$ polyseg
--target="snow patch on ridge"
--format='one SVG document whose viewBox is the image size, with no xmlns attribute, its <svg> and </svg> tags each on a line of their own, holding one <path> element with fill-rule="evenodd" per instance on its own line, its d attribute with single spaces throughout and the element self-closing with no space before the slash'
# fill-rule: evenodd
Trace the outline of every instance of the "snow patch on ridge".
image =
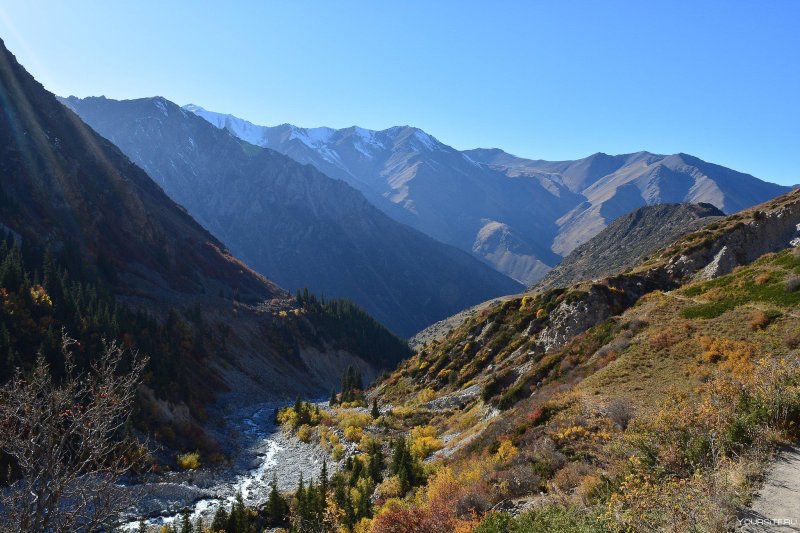
<svg viewBox="0 0 800 533">
<path fill-rule="evenodd" d="M 437 148 L 437 141 L 432 137 L 423 131 L 418 129 L 414 132 L 414 136 L 427 150 L 432 151 Z"/>
</svg>

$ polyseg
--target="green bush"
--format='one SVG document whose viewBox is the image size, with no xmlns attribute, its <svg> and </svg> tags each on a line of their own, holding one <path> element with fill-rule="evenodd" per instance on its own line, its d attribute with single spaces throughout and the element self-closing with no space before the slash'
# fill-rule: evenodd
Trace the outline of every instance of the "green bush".
<svg viewBox="0 0 800 533">
<path fill-rule="evenodd" d="M 684 318 L 691 319 L 695 318 L 710 319 L 718 317 L 727 311 L 734 308 L 736 306 L 734 302 L 725 300 L 727 301 L 705 303 L 688 307 L 682 310 L 681 314 Z"/>
<path fill-rule="evenodd" d="M 594 532 L 604 529 L 597 518 L 576 508 L 568 508 L 553 506 L 527 511 L 515 517 L 507 513 L 499 513 L 495 512 L 488 514 L 474 531 L 474 533 L 522 533 L 545 532 L 573 533 Z"/>
</svg>

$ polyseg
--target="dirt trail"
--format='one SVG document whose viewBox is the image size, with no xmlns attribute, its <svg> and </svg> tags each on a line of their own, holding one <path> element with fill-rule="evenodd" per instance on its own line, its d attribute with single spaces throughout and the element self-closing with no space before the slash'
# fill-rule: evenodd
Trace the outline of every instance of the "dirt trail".
<svg viewBox="0 0 800 533">
<path fill-rule="evenodd" d="M 773 463 L 767 475 L 764 485 L 755 497 L 750 507 L 742 512 L 738 520 L 738 531 L 749 532 L 800 532 L 800 448 L 795 447 L 781 452 Z"/>
</svg>

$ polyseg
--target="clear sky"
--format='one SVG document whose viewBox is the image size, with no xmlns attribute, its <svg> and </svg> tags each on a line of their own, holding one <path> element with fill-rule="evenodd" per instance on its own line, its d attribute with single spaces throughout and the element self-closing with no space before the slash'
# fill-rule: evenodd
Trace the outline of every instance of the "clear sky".
<svg viewBox="0 0 800 533">
<path fill-rule="evenodd" d="M 180 104 L 192 103 L 268 125 L 288 122 L 302 126 L 346 127 L 354 124 L 374 129 L 406 124 L 417 126 L 456 148 L 497 147 L 529 158 L 572 159 L 598 152 L 623 153 L 644 150 L 662 153 L 684 152 L 786 185 L 800 182 L 800 1 L 681 0 L 529 1 L 306 0 L 205 2 L 193 1 L 4 0 L 0 6 L 0 36 L 28 69 L 55 94 L 128 98 L 161 95 Z"/>
</svg>

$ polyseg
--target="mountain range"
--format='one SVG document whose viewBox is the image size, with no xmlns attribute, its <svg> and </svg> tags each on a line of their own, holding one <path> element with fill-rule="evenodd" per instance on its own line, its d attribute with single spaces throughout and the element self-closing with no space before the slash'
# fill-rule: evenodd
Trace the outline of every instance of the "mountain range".
<svg viewBox="0 0 800 533">
<path fill-rule="evenodd" d="M 456 150 L 417 128 L 405 126 L 376 131 L 354 126 L 346 129 L 303 128 L 287 124 L 272 127 L 258 126 L 235 116 L 209 111 L 195 105 L 186 105 L 186 109 L 247 142 L 279 151 L 302 163 L 311 164 L 329 176 L 348 182 L 386 214 L 431 236 L 475 255 L 492 267 L 526 285 L 533 285 L 564 257 L 619 216 L 643 205 L 679 202 L 707 202 L 729 214 L 789 191 L 789 187 L 776 185 L 686 154 L 661 155 L 644 152 L 621 155 L 596 154 L 576 161 L 550 161 L 522 159 L 498 149 Z"/>
<path fill-rule="evenodd" d="M 61 99 L 95 130 L 113 142 L 160 185 L 166 193 L 252 267 L 291 291 L 308 288 L 327 297 L 346 297 L 354 301 L 397 334 L 408 337 L 432 323 L 489 298 L 517 292 L 524 287 L 465 252 L 440 242 L 392 219 L 368 202 L 362 193 L 341 180 L 329 178 L 314 167 L 300 163 L 271 149 L 257 147 L 237 138 L 161 97 L 122 101 L 103 98 Z"/>
</svg>

